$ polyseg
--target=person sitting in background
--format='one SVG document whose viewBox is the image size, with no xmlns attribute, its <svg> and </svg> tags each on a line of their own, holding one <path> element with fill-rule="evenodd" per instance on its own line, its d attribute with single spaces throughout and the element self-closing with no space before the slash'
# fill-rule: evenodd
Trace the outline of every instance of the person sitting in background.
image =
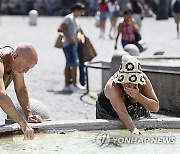
<svg viewBox="0 0 180 154">
<path fill-rule="evenodd" d="M 140 64 L 136 57 L 128 55 L 122 55 L 122 61 L 120 65 L 119 69 L 108 81 L 104 88 L 98 95 L 96 102 L 96 119 L 120 119 L 124 124 L 129 131 L 133 134 L 139 135 L 140 131 L 136 127 L 133 122 L 132 119 L 143 117 L 149 117 L 150 115 L 149 111 L 153 112 L 157 112 L 159 109 L 159 102 L 157 97 L 154 91 L 151 83 L 146 74 L 142 72 Z"/>
<path fill-rule="evenodd" d="M 20 43 L 15 50 L 11 47 L 9 46 L 5 46 L 0 48 L 0 106 L 6 114 L 10 117 L 21 126 L 21 128 L 24 134 L 25 139 L 33 139 L 34 137 L 34 132 L 32 128 L 30 127 L 26 121 L 31 122 L 42 122 L 41 116 L 37 115 L 32 115 L 32 114 L 29 101 L 28 91 L 26 86 L 24 77 L 24 73 L 28 72 L 28 70 L 32 68 L 36 65 L 38 60 L 38 56 L 36 51 L 32 44 L 26 43 Z M 14 87 L 18 101 L 24 112 L 24 113 L 26 120 L 24 119 L 16 109 L 10 97 L 6 94 L 6 89 L 9 85 L 13 80 L 14 84 Z"/>
<path fill-rule="evenodd" d="M 123 47 L 124 49 L 125 45 L 130 44 L 136 44 L 135 37 L 135 32 L 138 32 L 138 26 L 136 22 L 132 17 L 131 14 L 131 10 L 126 10 L 128 11 L 124 11 L 124 17 L 123 21 L 119 23 L 118 27 L 118 31 L 117 36 L 115 42 L 115 51 L 117 48 L 117 44 L 120 33 L 122 34 L 121 41 Z"/>
</svg>

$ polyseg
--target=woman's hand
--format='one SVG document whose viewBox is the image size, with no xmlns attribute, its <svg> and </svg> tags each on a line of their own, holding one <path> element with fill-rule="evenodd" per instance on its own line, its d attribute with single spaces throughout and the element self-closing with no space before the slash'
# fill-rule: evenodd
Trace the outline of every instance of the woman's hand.
<svg viewBox="0 0 180 154">
<path fill-rule="evenodd" d="M 136 100 L 139 95 L 139 90 L 138 85 L 133 86 L 135 87 L 128 87 L 124 88 L 125 92 L 134 99 Z"/>
<path fill-rule="evenodd" d="M 117 50 L 117 44 L 115 44 L 114 49 Z"/>
<path fill-rule="evenodd" d="M 138 130 L 140 129 L 135 128 L 134 129 L 131 133 L 133 134 L 131 135 L 142 135 L 140 131 Z"/>
</svg>

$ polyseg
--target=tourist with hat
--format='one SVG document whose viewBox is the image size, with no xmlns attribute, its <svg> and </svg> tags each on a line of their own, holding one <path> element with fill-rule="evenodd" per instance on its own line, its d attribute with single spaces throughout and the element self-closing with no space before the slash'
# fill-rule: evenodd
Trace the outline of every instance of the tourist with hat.
<svg viewBox="0 0 180 154">
<path fill-rule="evenodd" d="M 159 109 L 159 102 L 157 97 L 154 91 L 151 83 L 149 79 L 146 74 L 142 72 L 141 66 L 137 58 L 133 56 L 127 55 L 122 55 L 122 61 L 120 65 L 119 69 L 115 74 L 111 76 L 104 88 L 98 95 L 96 103 L 96 119 L 109 119 L 111 120 L 116 119 L 120 119 L 131 133 L 137 135 L 141 134 L 134 124 L 133 119 L 141 118 L 146 117 L 150 117 L 150 112 L 157 112 Z"/>
</svg>

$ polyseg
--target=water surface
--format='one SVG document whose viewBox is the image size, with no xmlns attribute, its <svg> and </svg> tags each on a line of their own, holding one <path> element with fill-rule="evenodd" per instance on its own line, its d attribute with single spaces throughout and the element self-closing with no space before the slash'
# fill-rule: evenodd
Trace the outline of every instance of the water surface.
<svg viewBox="0 0 180 154">
<path fill-rule="evenodd" d="M 175 129 L 173 130 L 158 130 L 142 131 L 143 136 L 133 136 L 126 130 L 119 130 L 97 131 L 81 131 L 65 132 L 63 133 L 59 131 L 49 131 L 46 133 L 39 133 L 35 135 L 35 139 L 31 141 L 24 141 L 22 135 L 18 135 L 10 137 L 0 139 L 0 153 L 4 154 L 5 153 L 24 154 L 35 153 L 39 154 L 40 153 L 45 153 L 54 154 L 58 153 L 67 154 L 71 153 L 76 154 L 76 153 L 87 154 L 97 153 L 100 154 L 114 154 L 118 153 L 129 154 L 129 153 L 138 154 L 142 153 L 143 154 L 166 154 L 166 153 L 170 154 L 179 153 L 180 147 L 180 130 Z"/>
</svg>

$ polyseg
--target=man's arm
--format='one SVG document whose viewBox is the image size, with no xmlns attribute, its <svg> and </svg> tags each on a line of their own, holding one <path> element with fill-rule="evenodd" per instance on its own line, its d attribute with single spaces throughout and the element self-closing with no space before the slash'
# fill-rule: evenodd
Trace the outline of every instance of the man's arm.
<svg viewBox="0 0 180 154">
<path fill-rule="evenodd" d="M 58 29 L 58 32 L 62 32 L 69 40 L 71 43 L 72 44 L 74 44 L 78 41 L 72 37 L 67 31 L 67 26 L 69 26 L 65 23 L 62 23 Z"/>
<path fill-rule="evenodd" d="M 2 63 L 0 63 L 0 106 L 5 113 L 21 126 L 21 128 L 24 134 L 24 138 L 27 139 L 33 139 L 34 137 L 34 133 L 33 129 L 29 126 L 25 120 L 19 113 L 16 109 L 13 103 L 12 102 L 12 101 L 6 94 L 5 88 L 3 80 L 3 77 L 4 71 L 1 70 L 4 70 L 4 67 Z"/>
<path fill-rule="evenodd" d="M 16 74 L 14 80 L 13 80 L 14 82 L 14 86 L 17 97 L 19 103 L 22 108 L 26 118 L 28 121 L 29 122 L 42 122 L 42 120 L 40 116 L 36 115 L 32 115 L 32 112 L 30 106 L 28 92 L 27 88 L 25 84 L 24 78 L 24 74 L 22 73 L 20 74 Z"/>
</svg>

